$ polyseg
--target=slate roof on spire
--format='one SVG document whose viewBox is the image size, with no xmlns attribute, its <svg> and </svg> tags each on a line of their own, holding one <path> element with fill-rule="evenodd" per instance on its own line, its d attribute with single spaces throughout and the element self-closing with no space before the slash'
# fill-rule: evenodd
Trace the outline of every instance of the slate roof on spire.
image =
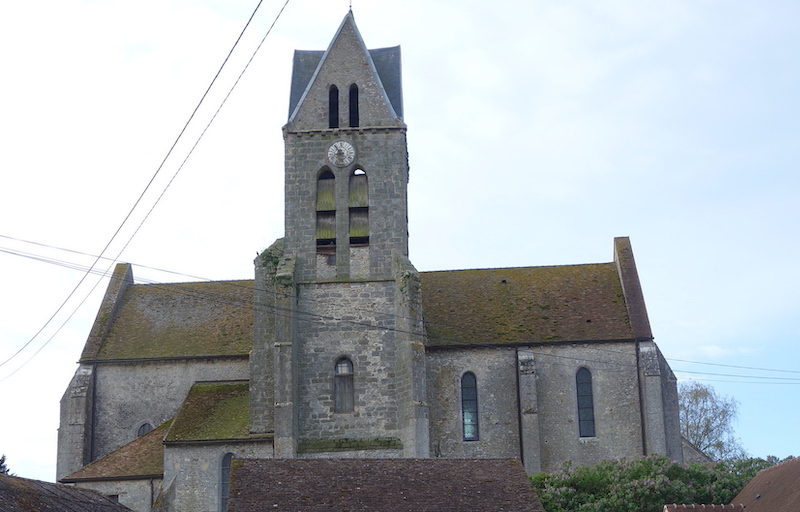
<svg viewBox="0 0 800 512">
<path fill-rule="evenodd" d="M 349 23 L 352 27 L 366 54 L 385 96 L 398 118 L 403 118 L 401 66 L 400 46 L 376 49 L 367 49 L 356 25 L 351 11 L 346 15 L 326 51 L 311 50 L 295 50 L 290 94 L 289 115 L 289 122 L 293 119 L 297 112 L 298 107 L 313 82 L 335 42 L 342 32 L 343 28 Z"/>
</svg>

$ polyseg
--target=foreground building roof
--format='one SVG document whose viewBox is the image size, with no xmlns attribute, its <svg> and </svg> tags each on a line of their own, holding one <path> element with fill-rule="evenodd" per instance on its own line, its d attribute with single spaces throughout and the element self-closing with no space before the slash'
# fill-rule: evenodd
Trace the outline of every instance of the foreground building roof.
<svg viewBox="0 0 800 512">
<path fill-rule="evenodd" d="M 398 512 L 429 511 L 445 512 L 496 511 L 544 512 L 522 466 L 516 460 L 498 459 L 466 460 L 462 459 L 271 459 L 242 459 L 234 461 L 229 502 L 229 512 L 291 511 L 320 512 L 333 510 Z"/>
<path fill-rule="evenodd" d="M 733 500 L 733 504 L 743 504 L 748 512 L 796 512 L 800 507 L 800 458 L 793 458 L 777 465 L 761 470 Z"/>
<path fill-rule="evenodd" d="M 121 505 L 111 498 L 95 492 L 70 486 L 22 478 L 0 474 L 0 511 L 5 512 L 112 512 L 130 512 L 129 508 Z"/>
</svg>

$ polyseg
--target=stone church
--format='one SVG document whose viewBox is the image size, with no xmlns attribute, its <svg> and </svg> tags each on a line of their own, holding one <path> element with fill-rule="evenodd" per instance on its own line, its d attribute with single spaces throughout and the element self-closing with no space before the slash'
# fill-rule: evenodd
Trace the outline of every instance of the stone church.
<svg viewBox="0 0 800 512">
<path fill-rule="evenodd" d="M 136 285 L 130 264 L 117 265 L 73 378 L 61 401 L 57 479 L 119 497 L 120 502 L 137 511 L 226 511 L 232 459 L 428 459 L 518 459 L 528 473 L 557 469 L 565 460 L 580 464 L 657 453 L 682 461 L 675 377 L 653 340 L 629 239 L 615 238 L 611 262 L 580 265 L 417 272 L 409 259 L 407 220 L 408 163 L 399 47 L 368 50 L 348 12 L 326 51 L 295 51 L 288 121 L 285 126 L 285 235 L 256 258 L 254 280 Z"/>
</svg>

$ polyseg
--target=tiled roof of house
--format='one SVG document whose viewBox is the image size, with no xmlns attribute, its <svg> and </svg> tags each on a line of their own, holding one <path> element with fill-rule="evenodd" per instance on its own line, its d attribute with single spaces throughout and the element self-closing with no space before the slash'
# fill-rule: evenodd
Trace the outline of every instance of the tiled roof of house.
<svg viewBox="0 0 800 512">
<path fill-rule="evenodd" d="M 219 281 L 169 284 L 145 284 L 131 285 L 125 291 L 108 331 L 97 346 L 88 342 L 81 360 L 107 360 L 235 355 L 246 356 L 252 346 L 253 302 L 253 281 Z M 98 318 L 97 322 L 104 322 L 108 319 Z"/>
<path fill-rule="evenodd" d="M 163 459 L 164 453 L 163 440 L 172 422 L 170 420 L 149 432 L 105 456 L 89 464 L 78 471 L 62 479 L 61 482 L 69 483 L 78 481 L 93 480 L 107 480 L 141 478 L 151 478 L 163 475 Z"/>
<path fill-rule="evenodd" d="M 761 470 L 733 500 L 733 504 L 743 504 L 748 512 L 796 512 L 800 507 L 800 458 L 793 458 L 771 467 Z"/>
<path fill-rule="evenodd" d="M 229 503 L 229 512 L 293 511 L 320 512 L 333 510 L 399 512 L 429 511 L 444 512 L 492 511 L 543 512 L 542 507 L 521 465 L 515 460 L 485 459 L 477 460 L 445 459 L 241 459 L 233 462 Z"/>
<path fill-rule="evenodd" d="M 633 335 L 617 270 L 613 263 L 597 264 L 427 272 L 420 273 L 424 314 L 429 346 L 533 343 L 546 342 L 616 340 L 633 339 Z"/>
<path fill-rule="evenodd" d="M 130 512 L 130 509 L 101 494 L 88 490 L 65 485 L 21 478 L 8 475 L 0 474 L 0 510 L 4 512 L 62 512 L 66 511 L 75 512 Z"/>
<path fill-rule="evenodd" d="M 230 439 L 255 439 L 249 432 L 249 381 L 221 381 L 219 382 L 198 382 L 193 385 L 166 436 L 165 442 L 194 442 Z"/>
</svg>

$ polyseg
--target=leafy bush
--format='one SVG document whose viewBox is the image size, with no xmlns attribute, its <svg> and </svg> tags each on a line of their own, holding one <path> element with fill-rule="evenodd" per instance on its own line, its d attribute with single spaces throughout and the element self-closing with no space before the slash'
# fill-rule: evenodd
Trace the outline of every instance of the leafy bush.
<svg viewBox="0 0 800 512">
<path fill-rule="evenodd" d="M 539 473 L 530 477 L 544 507 L 549 512 L 660 512 L 666 503 L 728 504 L 756 473 L 774 463 L 761 459 L 741 459 L 710 464 L 682 466 L 659 454 L 632 460 L 625 459 L 605 461 L 593 466 L 576 467 L 569 463 L 564 464 L 561 470 L 551 473 Z"/>
</svg>

